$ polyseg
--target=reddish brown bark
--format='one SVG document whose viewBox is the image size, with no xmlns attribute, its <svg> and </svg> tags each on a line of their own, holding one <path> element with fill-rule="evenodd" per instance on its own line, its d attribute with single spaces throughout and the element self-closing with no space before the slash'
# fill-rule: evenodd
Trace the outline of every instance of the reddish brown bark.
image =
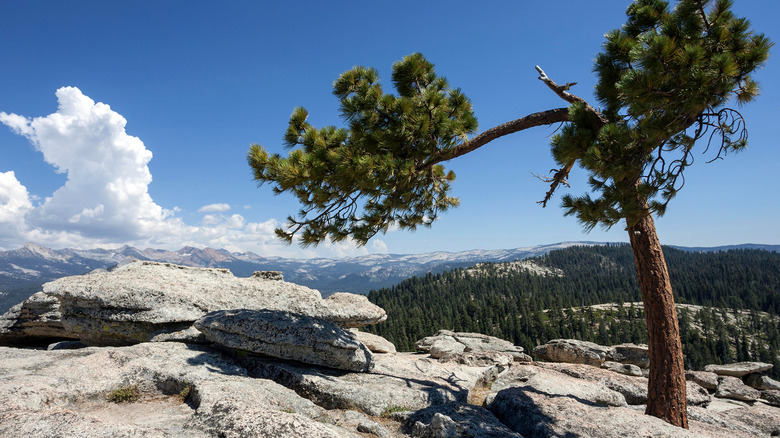
<svg viewBox="0 0 780 438">
<path fill-rule="evenodd" d="M 635 260 L 639 285 L 642 293 L 648 336 L 650 363 L 646 414 L 660 418 L 679 427 L 688 428 L 686 388 L 681 340 L 677 316 L 667 267 L 651 214 L 647 214 L 635 225 L 629 227 L 630 240 Z"/>
</svg>

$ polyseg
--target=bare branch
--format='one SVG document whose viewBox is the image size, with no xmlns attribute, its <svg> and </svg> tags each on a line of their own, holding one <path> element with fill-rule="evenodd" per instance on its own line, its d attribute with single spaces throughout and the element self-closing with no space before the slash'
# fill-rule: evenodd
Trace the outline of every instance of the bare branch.
<svg viewBox="0 0 780 438">
<path fill-rule="evenodd" d="M 567 165 L 560 169 L 551 169 L 551 171 L 556 173 L 551 177 L 547 177 L 534 174 L 534 176 L 543 181 L 551 183 L 550 187 L 543 200 L 537 202 L 544 208 L 560 184 L 570 187 L 570 186 L 567 180 L 569 173 L 576 161 L 570 161 Z"/>
<path fill-rule="evenodd" d="M 561 86 L 548 77 L 541 67 L 537 65 L 535 68 L 540 75 L 538 79 L 542 80 L 551 90 L 564 100 L 570 103 L 581 103 L 585 105 L 587 109 L 597 115 L 602 124 L 608 123 L 608 120 L 598 111 L 589 104 L 582 98 L 568 92 L 568 91 L 572 86 L 578 84 L 575 82 L 571 82 Z"/>
</svg>

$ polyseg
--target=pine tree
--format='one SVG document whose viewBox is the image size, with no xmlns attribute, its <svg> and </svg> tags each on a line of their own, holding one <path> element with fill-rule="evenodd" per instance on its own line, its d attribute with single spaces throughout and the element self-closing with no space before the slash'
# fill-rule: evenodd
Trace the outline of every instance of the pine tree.
<svg viewBox="0 0 780 438">
<path fill-rule="evenodd" d="M 284 140 L 292 150 L 287 158 L 268 154 L 260 145 L 253 145 L 247 158 L 257 181 L 272 183 L 275 193 L 290 192 L 303 204 L 297 217 L 289 216 L 287 229 L 278 229 L 276 235 L 290 243 L 297 234 L 304 245 L 350 238 L 363 245 L 374 235 L 395 226 L 405 229 L 429 226 L 446 210 L 459 204 L 449 193 L 455 175 L 441 164 L 468 153 L 501 136 L 537 126 L 568 122 L 551 141 L 552 154 L 559 167 L 549 179 L 550 188 L 540 203 L 545 206 L 559 186 L 568 184 L 566 178 L 575 164 L 589 172 L 592 195 L 562 197 L 565 214 L 575 216 L 587 230 L 625 223 L 631 244 L 644 305 L 651 359 L 646 413 L 687 428 L 683 354 L 668 271 L 652 216 L 662 215 L 682 185 L 684 170 L 693 163 L 692 150 L 698 141 L 717 139 L 716 158 L 746 147 L 746 133 L 741 113 L 726 106 L 734 99 L 742 105 L 757 95 L 758 87 L 750 74 L 766 61 L 771 43 L 764 35 L 752 33 L 748 21 L 731 13 L 731 0 L 680 0 L 673 8 L 663 0 L 637 0 L 628 8 L 626 25 L 607 34 L 603 52 L 597 56 L 594 70 L 598 77 L 596 91 L 602 112 L 568 91 L 575 83 L 559 85 L 537 66 L 541 81 L 571 106 L 528 115 L 475 135 L 477 123 L 467 96 L 435 73 L 433 65 L 420 54 L 411 54 L 393 66 L 392 80 L 399 95 L 385 94 L 374 69 L 359 66 L 341 75 L 334 83 L 334 94 L 338 97 L 347 128 L 326 127 L 318 129 L 307 123 L 307 110 L 299 107 L 293 112 Z M 536 335 L 544 336 L 542 326 Z"/>
</svg>

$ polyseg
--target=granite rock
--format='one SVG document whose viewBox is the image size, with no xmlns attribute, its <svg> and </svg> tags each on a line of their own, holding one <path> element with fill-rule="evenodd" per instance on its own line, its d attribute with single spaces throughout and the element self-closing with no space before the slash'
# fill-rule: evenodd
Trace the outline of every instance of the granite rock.
<svg viewBox="0 0 780 438">
<path fill-rule="evenodd" d="M 351 328 L 350 331 L 356 336 L 357 340 L 365 345 L 372 353 L 396 353 L 396 348 L 394 344 L 381 336 L 359 330 L 356 328 Z"/>
<path fill-rule="evenodd" d="M 282 281 L 272 276 L 257 275 L 247 278 L 237 278 L 225 269 L 195 268 L 145 261 L 133 261 L 108 272 L 97 272 L 88 275 L 65 277 L 43 285 L 43 292 L 59 300 L 62 325 L 65 330 L 90 345 L 129 345 L 150 340 L 161 335 L 188 330 L 194 321 L 210 311 L 232 309 L 275 310 L 291 312 L 326 320 L 344 327 L 353 327 L 380 322 L 387 318 L 384 310 L 370 303 L 364 295 L 337 293 L 325 299 L 315 290 Z"/>
<path fill-rule="evenodd" d="M 575 363 L 593 365 L 599 366 L 605 362 L 611 349 L 591 342 L 568 339 L 554 339 L 545 344 L 536 347 L 532 354 L 547 361 L 556 362 Z"/>
<path fill-rule="evenodd" d="M 203 333 L 210 341 L 223 346 L 288 360 L 292 360 L 309 364 L 350 371 L 365 372 L 373 369 L 373 355 L 366 346 L 359 342 L 354 334 L 332 323 L 320 319 L 280 311 L 239 309 L 215 311 L 206 314 L 194 323 L 194 327 Z"/>
<path fill-rule="evenodd" d="M 712 372 L 720 376 L 727 376 L 738 377 L 740 378 L 752 373 L 761 373 L 770 370 L 773 366 L 772 364 L 757 362 L 739 362 L 730 364 L 720 365 L 714 364 L 705 366 L 705 371 Z"/>
<path fill-rule="evenodd" d="M 21 303 L 14 306 L 0 317 L 0 345 L 12 346 L 19 345 L 46 345 L 58 340 L 77 339 L 79 337 L 66 331 L 62 323 L 59 302 L 56 298 L 47 295 L 41 292 L 37 292 Z"/>
<path fill-rule="evenodd" d="M 523 348 L 505 340 L 482 334 L 477 333 L 455 332 L 447 330 L 440 330 L 436 335 L 427 337 L 420 340 L 415 343 L 415 348 L 419 351 L 428 353 L 435 358 L 441 358 L 448 355 L 472 352 L 495 351 L 505 353 L 520 361 L 526 360 L 527 356 L 523 352 Z"/>
<path fill-rule="evenodd" d="M 714 373 L 710 372 L 702 371 L 687 371 L 685 375 L 687 381 L 694 382 L 708 390 L 716 390 L 718 385 L 718 375 Z"/>
<path fill-rule="evenodd" d="M 744 384 L 740 378 L 729 376 L 720 376 L 717 390 L 715 393 L 715 397 L 726 398 L 751 402 L 756 400 L 761 396 L 759 391 Z"/>
</svg>

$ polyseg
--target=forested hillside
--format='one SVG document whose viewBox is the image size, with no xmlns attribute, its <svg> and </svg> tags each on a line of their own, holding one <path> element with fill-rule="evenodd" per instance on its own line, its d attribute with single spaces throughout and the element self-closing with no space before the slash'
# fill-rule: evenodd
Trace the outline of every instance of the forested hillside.
<svg viewBox="0 0 780 438">
<path fill-rule="evenodd" d="M 629 245 L 607 245 L 603 246 L 579 246 L 555 251 L 543 256 L 528 259 L 522 264 L 481 264 L 474 268 L 457 270 L 408 279 L 393 287 L 369 292 L 369 299 L 385 309 L 389 314 L 387 322 L 371 327 L 372 331 L 393 341 L 399 350 L 411 351 L 415 341 L 443 329 L 486 333 L 510 340 L 528 350 L 553 338 L 575 338 L 608 345 L 626 342 L 647 342 L 639 289 L 636 283 L 633 257 Z M 724 363 L 742 360 L 758 360 L 775 363 L 775 375 L 780 375 L 780 363 L 777 358 L 780 346 L 780 254 L 762 250 L 733 250 L 717 252 L 690 252 L 664 247 L 677 302 L 682 305 L 679 314 L 687 365 L 695 370 L 708 363 Z"/>
</svg>

